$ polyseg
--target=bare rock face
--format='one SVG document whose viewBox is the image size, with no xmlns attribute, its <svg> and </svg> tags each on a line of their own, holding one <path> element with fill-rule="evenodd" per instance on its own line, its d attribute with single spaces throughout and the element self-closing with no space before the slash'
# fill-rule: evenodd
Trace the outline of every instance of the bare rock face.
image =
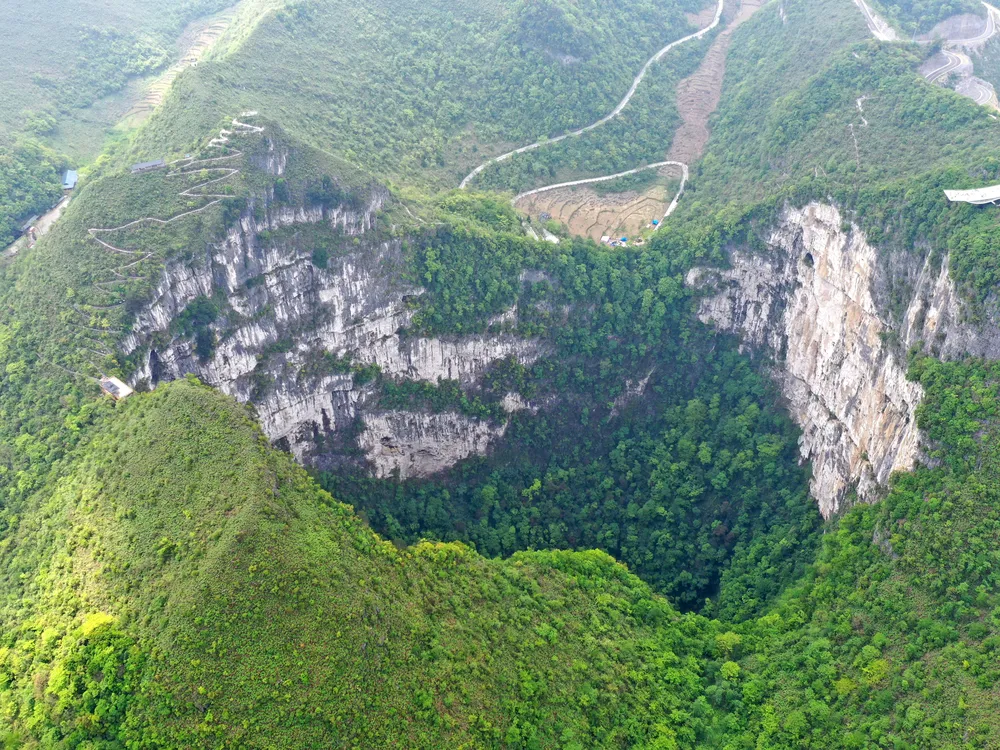
<svg viewBox="0 0 1000 750">
<path fill-rule="evenodd" d="M 947 271 L 947 259 L 937 272 L 929 258 L 883 259 L 857 227 L 845 224 L 836 206 L 813 203 L 801 209 L 787 209 L 768 239 L 769 252 L 762 256 L 738 249 L 730 254 L 730 269 L 694 269 L 688 275 L 687 284 L 712 292 L 700 303 L 699 318 L 741 336 L 746 346 L 773 358 L 773 373 L 787 399 L 789 411 L 803 432 L 800 442 L 801 456 L 813 463 L 812 491 L 825 518 L 838 512 L 853 489 L 861 501 L 876 501 L 894 471 L 911 470 L 921 454 L 916 412 L 923 395 L 921 386 L 906 379 L 905 345 L 921 342 L 943 357 L 967 352 L 985 354 L 997 351 L 996 334 L 978 331 L 963 323 L 962 307 Z M 902 280 L 912 296 L 903 320 L 893 320 L 885 300 L 890 286 Z"/>
<path fill-rule="evenodd" d="M 543 343 L 510 335 L 425 338 L 405 335 L 413 316 L 412 300 L 424 292 L 402 280 L 405 266 L 401 240 L 374 240 L 372 231 L 387 194 L 376 188 L 363 210 L 277 207 L 270 203 L 250 209 L 219 243 L 201 256 L 168 264 L 148 305 L 140 311 L 123 346 L 125 354 L 140 353 L 141 364 L 130 380 L 154 385 L 191 373 L 237 399 L 254 404 L 265 433 L 302 462 L 322 467 L 340 466 L 361 448 L 379 476 L 388 476 L 397 465 L 401 477 L 424 476 L 444 469 L 473 454 L 484 454 L 490 441 L 502 435 L 505 428 L 458 416 L 378 412 L 375 390 L 358 375 L 357 366 L 376 365 L 388 377 L 431 382 L 446 378 L 472 386 L 497 361 L 511 357 L 527 365 L 547 352 Z M 227 314 L 211 326 L 219 341 L 210 358 L 200 359 L 191 338 L 177 335 L 171 324 L 194 300 L 206 297 L 225 298 Z M 344 243 L 352 250 L 330 258 L 325 269 L 313 264 L 310 248 L 268 237 L 277 229 L 326 222 L 357 243 Z M 399 456 L 385 452 L 384 439 L 402 447 Z M 503 319 L 517 318 L 513 309 Z"/>
<path fill-rule="evenodd" d="M 490 443 L 505 433 L 508 424 L 496 425 L 456 413 L 431 414 L 392 411 L 364 415 L 363 420 L 364 428 L 357 442 L 374 468 L 375 475 L 380 478 L 396 476 L 400 479 L 428 476 L 447 469 L 468 456 L 485 454 Z"/>
</svg>

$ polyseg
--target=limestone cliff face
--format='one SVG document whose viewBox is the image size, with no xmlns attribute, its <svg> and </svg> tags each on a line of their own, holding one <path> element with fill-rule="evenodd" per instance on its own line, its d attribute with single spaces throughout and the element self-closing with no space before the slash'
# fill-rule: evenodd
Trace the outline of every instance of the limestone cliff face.
<svg viewBox="0 0 1000 750">
<path fill-rule="evenodd" d="M 768 238 L 769 251 L 761 255 L 734 248 L 728 269 L 693 269 L 687 283 L 710 292 L 700 303 L 700 319 L 741 336 L 747 347 L 772 357 L 774 375 L 803 434 L 800 443 L 802 459 L 813 462 L 812 492 L 826 518 L 838 512 L 853 489 L 863 502 L 877 499 L 894 471 L 912 469 L 920 454 L 920 436 L 915 412 L 923 396 L 921 386 L 906 379 L 905 349 L 918 341 L 941 356 L 956 356 L 966 352 L 984 355 L 999 353 L 997 329 L 980 331 L 964 323 L 961 303 L 948 274 L 946 258 L 937 271 L 930 260 L 914 255 L 879 253 L 856 226 L 846 225 L 837 207 L 814 203 L 800 209 L 787 209 Z M 891 314 L 891 297 L 909 299 L 905 314 Z"/>
<path fill-rule="evenodd" d="M 303 462 L 324 467 L 367 456 L 378 475 L 387 476 L 397 464 L 402 476 L 427 476 L 475 453 L 484 453 L 490 441 L 502 435 L 506 425 L 488 424 L 456 415 L 388 414 L 378 411 L 374 387 L 362 381 L 351 367 L 376 364 L 387 377 L 433 382 L 441 378 L 472 386 L 496 361 L 511 357 L 526 365 L 546 352 L 542 342 L 507 335 L 425 338 L 405 334 L 413 315 L 412 301 L 424 291 L 403 281 L 404 261 L 401 241 L 375 239 L 375 220 L 388 196 L 384 190 L 373 189 L 364 208 L 280 208 L 264 198 L 247 210 L 223 241 L 198 256 L 168 264 L 148 305 L 140 311 L 123 346 L 125 354 L 138 354 L 141 364 L 130 380 L 155 385 L 190 373 L 242 401 L 254 403 L 265 433 Z M 211 326 L 219 340 L 210 358 L 200 360 L 191 337 L 178 335 L 173 323 L 196 298 L 225 299 L 225 314 Z M 344 253 L 331 257 L 325 269 L 314 265 L 308 243 L 269 239 L 277 229 L 328 222 L 346 238 Z M 400 446 L 399 459 L 388 460 L 387 446 Z M 513 309 L 504 320 L 517 317 Z"/>
<path fill-rule="evenodd" d="M 363 417 L 364 427 L 357 444 L 363 450 L 377 477 L 386 478 L 396 475 L 401 479 L 425 477 L 449 468 L 467 456 L 485 454 L 490 443 L 505 433 L 507 424 L 496 425 L 452 412 L 441 414 L 427 414 L 393 411 L 368 414 Z"/>
</svg>

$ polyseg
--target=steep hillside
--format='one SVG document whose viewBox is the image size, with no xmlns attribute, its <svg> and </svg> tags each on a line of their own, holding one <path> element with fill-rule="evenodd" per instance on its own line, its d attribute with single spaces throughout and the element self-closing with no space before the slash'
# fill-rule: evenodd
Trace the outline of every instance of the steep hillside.
<svg viewBox="0 0 1000 750">
<path fill-rule="evenodd" d="M 311 746 L 413 747 L 694 746 L 711 722 L 683 710 L 702 694 L 705 676 L 717 672 L 714 624 L 677 614 L 621 566 L 599 553 L 532 553 L 493 563 L 458 545 L 424 544 L 401 550 L 375 536 L 346 508 L 318 489 L 288 457 L 270 448 L 244 408 L 192 381 L 182 381 L 95 413 L 97 424 L 83 446 L 66 460 L 5 531 L 0 556 L 0 699 L 9 747 L 302 747 Z"/>
<path fill-rule="evenodd" d="M 143 95 L 143 86 L 179 58 L 191 55 L 185 35 L 200 30 L 196 21 L 237 3 L 233 0 L 184 0 L 90 3 L 74 2 L 10 2 L 0 8 L 0 45 L 6 51 L 0 60 L 0 235 L 0 248 L 7 248 L 26 219 L 47 211 L 61 196 L 61 170 L 67 166 L 76 169 L 93 160 L 102 151 L 111 130 Z"/>
<path fill-rule="evenodd" d="M 583 241 L 557 248 L 525 237 L 511 208 L 487 196 L 451 195 L 417 209 L 435 223 L 419 224 L 388 192 L 348 167 L 285 136 L 275 124 L 245 115 L 220 141 L 156 174 L 111 173 L 86 187 L 55 232 L 8 268 L 6 362 L 18 375 L 1 399 L 11 415 L 34 403 L 32 440 L 18 443 L 19 426 L 10 424 L 11 462 L 24 488 L 44 477 L 44 456 L 58 456 L 66 436 L 58 391 L 72 383 L 85 392 L 102 373 L 120 370 L 135 386 L 148 389 L 190 373 L 253 406 L 268 437 L 306 464 L 352 479 L 341 489 L 388 534 L 413 541 L 426 534 L 474 542 L 493 555 L 540 547 L 601 548 L 620 557 L 687 609 L 719 594 L 722 576 L 740 576 L 751 591 L 722 605 L 749 614 L 774 597 L 809 559 L 819 518 L 806 493 L 806 473 L 795 465 L 796 431 L 773 407 L 773 394 L 728 342 L 720 347 L 690 316 L 690 299 L 672 262 L 661 256 L 618 258 Z M 470 462 L 467 488 L 459 493 L 439 484 L 429 491 L 445 500 L 447 521 L 381 501 L 399 479 L 413 480 L 404 492 L 425 494 L 422 480 L 501 450 L 484 464 Z M 485 517 L 478 509 L 480 493 L 498 490 L 498 506 Z M 499 486 L 490 467 L 506 467 Z M 580 438 L 577 425 L 596 432 Z"/>
<path fill-rule="evenodd" d="M 828 747 L 993 748 L 996 744 L 998 616 L 996 535 L 998 528 L 997 398 L 999 394 L 997 363 L 973 360 L 960 364 L 943 364 L 927 357 L 913 360 L 911 374 L 928 394 L 918 419 L 932 441 L 937 468 L 925 468 L 897 477 L 887 497 L 875 506 L 854 508 L 827 535 L 813 572 L 768 615 L 742 630 L 745 646 L 756 652 L 742 662 L 748 673 L 727 747 Z"/>
<path fill-rule="evenodd" d="M 456 2 L 387 0 L 367 4 L 307 1 L 293 4 L 269 18 L 232 56 L 182 76 L 175 93 L 177 100 L 145 134 L 141 147 L 155 151 L 205 132 L 227 113 L 251 109 L 278 120 L 295 137 L 361 165 L 382 177 L 450 187 L 490 153 L 500 153 L 502 145 L 550 136 L 591 122 L 612 109 L 645 61 L 665 44 L 694 30 L 684 11 L 699 12 L 707 3 L 694 0 L 643 0 L 624 4 L 595 0 L 575 3 L 502 0 Z"/>
</svg>

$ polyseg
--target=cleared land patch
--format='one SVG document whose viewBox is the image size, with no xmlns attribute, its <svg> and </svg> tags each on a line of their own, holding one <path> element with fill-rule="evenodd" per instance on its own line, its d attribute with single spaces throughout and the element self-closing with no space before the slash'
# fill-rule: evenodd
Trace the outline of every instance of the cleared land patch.
<svg viewBox="0 0 1000 750">
<path fill-rule="evenodd" d="M 190 27 L 186 33 L 190 42 L 180 60 L 169 68 L 148 87 L 144 97 L 129 110 L 124 119 L 128 125 L 135 126 L 141 123 L 161 104 L 174 81 L 184 70 L 197 64 L 205 54 L 227 30 L 237 15 L 237 8 L 234 6 L 206 22 L 197 22 Z"/>
<path fill-rule="evenodd" d="M 537 219 L 545 214 L 567 227 L 573 235 L 586 236 L 598 241 L 604 236 L 618 237 L 639 235 L 652 221 L 663 217 L 677 191 L 677 184 L 683 175 L 679 167 L 662 167 L 657 172 L 657 178 L 652 185 L 641 191 L 633 190 L 620 193 L 603 193 L 590 186 L 560 188 L 528 196 L 516 202 L 517 208 Z"/>
<path fill-rule="evenodd" d="M 602 193 L 588 186 L 559 188 L 517 198 L 515 206 L 536 218 L 547 215 L 566 226 L 571 234 L 589 237 L 599 242 L 602 237 L 634 237 L 650 227 L 652 222 L 664 219 L 678 190 L 669 188 L 668 181 L 683 179 L 678 167 L 664 167 L 657 171 L 662 178 L 646 189 L 615 194 Z M 725 9 L 732 19 L 727 27 L 712 44 L 704 60 L 695 73 L 678 84 L 676 101 L 682 123 L 674 137 L 667 159 L 689 165 L 700 158 L 710 135 L 709 119 L 718 106 L 721 96 L 726 58 L 733 32 L 763 6 L 765 0 L 742 0 L 727 5 Z"/>
<path fill-rule="evenodd" d="M 725 30 L 714 41 L 701 65 L 693 75 L 679 83 L 677 91 L 677 108 L 682 120 L 682 124 L 676 134 L 667 158 L 690 164 L 702 156 L 710 135 L 709 119 L 719 105 L 725 71 L 726 58 L 732 39 L 733 32 L 763 6 L 765 0 L 741 0 L 737 12 Z"/>
</svg>

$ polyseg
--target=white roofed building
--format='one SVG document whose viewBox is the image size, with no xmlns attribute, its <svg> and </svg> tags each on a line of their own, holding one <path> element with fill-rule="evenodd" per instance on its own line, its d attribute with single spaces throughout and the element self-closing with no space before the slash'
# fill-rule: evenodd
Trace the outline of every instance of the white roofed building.
<svg viewBox="0 0 1000 750">
<path fill-rule="evenodd" d="M 1000 185 L 970 190 L 946 190 L 945 193 L 950 202 L 961 202 L 976 205 L 981 205 L 994 204 L 1000 201 Z"/>
</svg>

